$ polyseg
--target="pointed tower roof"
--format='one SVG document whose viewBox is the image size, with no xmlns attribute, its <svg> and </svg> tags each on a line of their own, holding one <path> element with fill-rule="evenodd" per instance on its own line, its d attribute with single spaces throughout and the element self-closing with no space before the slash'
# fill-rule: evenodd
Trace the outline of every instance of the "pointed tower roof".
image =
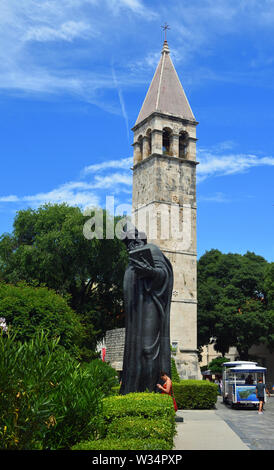
<svg viewBox="0 0 274 470">
<path fill-rule="evenodd" d="M 176 71 L 172 61 L 170 57 L 168 44 L 165 39 L 163 46 L 161 57 L 141 109 L 134 127 L 136 126 L 154 112 L 158 112 L 169 115 L 196 122 L 195 118 L 192 111 Z"/>
</svg>

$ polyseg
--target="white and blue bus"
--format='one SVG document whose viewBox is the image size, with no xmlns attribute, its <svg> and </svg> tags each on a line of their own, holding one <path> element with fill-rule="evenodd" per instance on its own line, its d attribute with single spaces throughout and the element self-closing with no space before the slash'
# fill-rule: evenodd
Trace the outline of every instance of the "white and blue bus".
<svg viewBox="0 0 274 470">
<path fill-rule="evenodd" d="M 256 385 L 258 382 L 259 378 L 262 378 L 264 384 L 265 381 L 266 368 L 259 366 L 257 362 L 245 361 L 234 361 L 232 362 L 227 362 L 223 364 L 222 383 L 222 390 L 223 402 L 232 406 L 241 405 L 252 405 L 256 407 L 260 404 L 256 396 Z M 266 402 L 266 395 L 265 400 Z"/>
</svg>

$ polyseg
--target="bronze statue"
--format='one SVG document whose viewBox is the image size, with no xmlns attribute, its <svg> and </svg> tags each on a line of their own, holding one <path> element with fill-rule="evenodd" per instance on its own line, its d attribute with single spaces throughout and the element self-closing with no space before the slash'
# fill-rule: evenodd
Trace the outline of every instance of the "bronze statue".
<svg viewBox="0 0 274 470">
<path fill-rule="evenodd" d="M 129 263 L 124 274 L 124 305 L 126 320 L 126 330 L 122 382 L 119 394 L 126 394 L 131 392 L 158 391 L 157 385 L 161 370 L 165 370 L 169 377 L 171 367 L 170 344 L 170 307 L 173 285 L 173 270 L 170 262 L 156 245 L 148 243 L 144 233 L 139 233 L 137 229 L 127 230 L 124 240 L 129 254 Z"/>
</svg>

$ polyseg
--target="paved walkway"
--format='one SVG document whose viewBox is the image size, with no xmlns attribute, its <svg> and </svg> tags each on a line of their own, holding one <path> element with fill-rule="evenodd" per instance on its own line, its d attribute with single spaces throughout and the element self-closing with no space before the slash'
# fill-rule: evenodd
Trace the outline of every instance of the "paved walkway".
<svg viewBox="0 0 274 470">
<path fill-rule="evenodd" d="M 177 412 L 177 416 L 183 416 L 184 422 L 177 422 L 177 434 L 174 441 L 175 445 L 174 450 L 249 450 L 249 448 L 221 417 L 217 415 L 215 410 L 185 410 Z"/>
<path fill-rule="evenodd" d="M 223 404 L 219 396 L 216 409 L 210 410 L 179 410 L 176 414 L 178 418 L 183 417 L 183 422 L 177 422 L 177 434 L 174 441 L 175 445 L 174 450 L 274 450 L 274 397 L 270 398 L 265 406 L 266 409 L 264 415 L 259 415 L 255 409 L 233 409 Z"/>
</svg>

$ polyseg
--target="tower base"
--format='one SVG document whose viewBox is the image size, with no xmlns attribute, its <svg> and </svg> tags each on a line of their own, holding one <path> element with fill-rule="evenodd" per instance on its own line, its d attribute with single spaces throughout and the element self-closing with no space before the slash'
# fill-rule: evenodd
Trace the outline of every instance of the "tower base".
<svg viewBox="0 0 274 470">
<path fill-rule="evenodd" d="M 186 350 L 180 349 L 180 352 L 174 357 L 177 369 L 179 375 L 181 380 L 190 379 L 201 380 L 202 376 L 199 365 L 198 359 L 198 355 L 197 350 Z"/>
</svg>

